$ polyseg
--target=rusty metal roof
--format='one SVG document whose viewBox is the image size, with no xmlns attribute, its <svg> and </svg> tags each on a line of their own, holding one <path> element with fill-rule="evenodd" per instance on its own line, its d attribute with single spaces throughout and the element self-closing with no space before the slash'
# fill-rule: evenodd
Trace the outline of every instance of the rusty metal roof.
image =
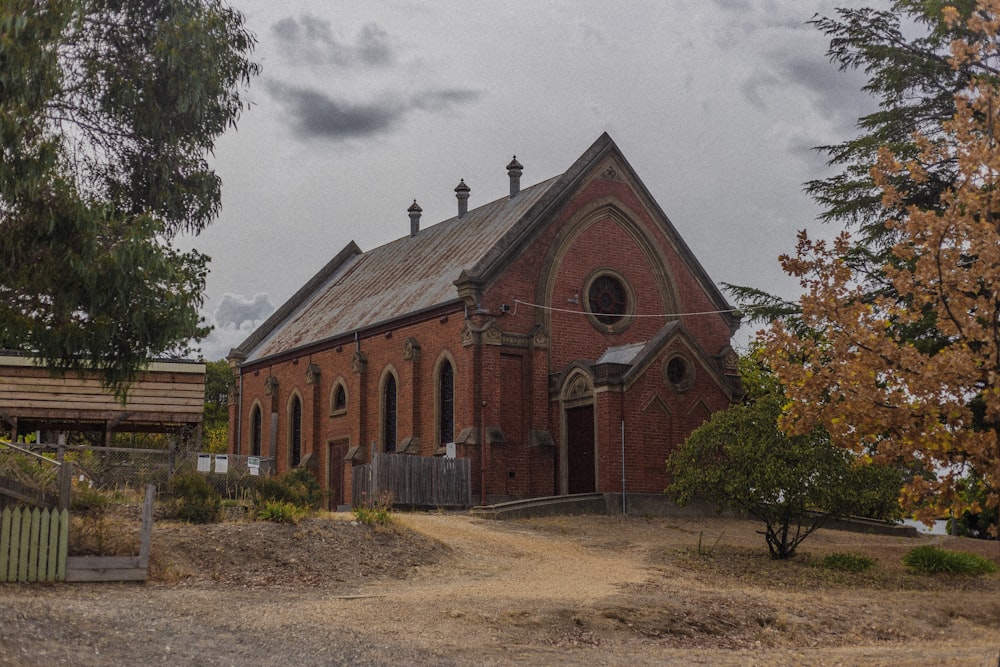
<svg viewBox="0 0 1000 667">
<path fill-rule="evenodd" d="M 421 230 L 415 236 L 407 236 L 363 253 L 352 243 L 295 295 L 237 349 L 246 355 L 246 363 L 286 352 L 357 330 L 458 300 L 455 282 L 463 271 L 474 267 L 560 178 L 556 177 L 523 190 L 513 198 L 505 197 Z"/>
</svg>

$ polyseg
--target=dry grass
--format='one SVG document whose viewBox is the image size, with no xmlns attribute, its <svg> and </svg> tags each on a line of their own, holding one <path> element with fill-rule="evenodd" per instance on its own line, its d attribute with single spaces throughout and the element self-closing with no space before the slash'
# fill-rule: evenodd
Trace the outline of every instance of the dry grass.
<svg viewBox="0 0 1000 667">
<path fill-rule="evenodd" d="M 5 587 L 9 613 L 0 612 L 0 643 L 29 652 L 36 636 L 78 665 L 160 661 L 168 644 L 175 664 L 328 664 L 333 649 L 343 662 L 366 664 L 727 665 L 996 665 L 1000 617 L 1000 574 L 972 577 L 916 575 L 901 565 L 902 555 L 918 544 L 934 544 L 998 559 L 998 544 L 959 538 L 901 538 L 822 530 L 807 539 L 797 559 L 771 561 L 756 523 L 726 519 L 686 520 L 583 516 L 496 523 L 455 514 L 396 514 L 391 529 L 372 529 L 339 515 L 307 519 L 299 525 L 243 522 L 198 526 L 158 521 L 154 530 L 152 582 L 144 587 Z M 821 567 L 829 553 L 859 553 L 875 559 L 876 566 L 860 574 Z M 143 630 L 133 636 L 107 632 L 141 616 Z M 250 626 L 255 642 L 238 641 Z"/>
</svg>

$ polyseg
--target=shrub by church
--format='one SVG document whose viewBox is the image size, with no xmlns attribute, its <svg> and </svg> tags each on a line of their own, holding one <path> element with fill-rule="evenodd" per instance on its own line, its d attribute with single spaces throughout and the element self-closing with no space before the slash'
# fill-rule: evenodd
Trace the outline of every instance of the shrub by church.
<svg viewBox="0 0 1000 667">
<path fill-rule="evenodd" d="M 231 403 L 230 452 L 275 458 L 278 473 L 306 464 L 330 492 L 332 505 L 351 502 L 351 468 L 369 461 L 372 451 L 443 457 L 449 450 L 472 460 L 474 499 L 485 495 L 489 501 L 598 491 L 660 493 L 668 484 L 664 460 L 701 422 L 739 397 L 739 382 L 731 339 L 740 321 L 609 136 L 602 135 L 564 174 L 521 189 L 522 166 L 515 157 L 508 165 L 510 196 L 469 209 L 470 188 L 462 181 L 456 188 L 457 216 L 434 225 L 422 226 L 417 202 L 409 207 L 409 235 L 364 253 L 352 241 L 230 355 L 239 394 Z"/>
</svg>

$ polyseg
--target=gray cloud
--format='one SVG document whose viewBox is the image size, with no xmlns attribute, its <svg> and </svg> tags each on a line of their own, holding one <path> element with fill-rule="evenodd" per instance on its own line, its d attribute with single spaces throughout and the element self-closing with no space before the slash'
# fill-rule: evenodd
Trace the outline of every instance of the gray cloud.
<svg viewBox="0 0 1000 667">
<path fill-rule="evenodd" d="M 862 90 L 867 78 L 861 73 L 851 71 L 843 72 L 823 58 L 799 57 L 784 58 L 781 64 L 786 81 L 792 86 L 810 91 L 815 107 L 835 124 L 842 132 L 852 131 L 859 116 L 874 110 L 875 103 L 871 96 Z"/>
<path fill-rule="evenodd" d="M 359 104 L 340 101 L 312 88 L 294 86 L 271 81 L 266 83 L 267 91 L 291 114 L 294 133 L 301 138 L 344 139 L 369 136 L 393 129 L 413 110 L 438 111 L 477 100 L 480 95 L 476 90 L 449 89 L 423 92 L 406 99 L 387 97 Z"/>
<path fill-rule="evenodd" d="M 412 107 L 427 111 L 439 111 L 456 105 L 476 101 L 480 96 L 480 92 L 467 89 L 447 89 L 443 90 L 429 91 L 414 96 L 411 102 Z"/>
<path fill-rule="evenodd" d="M 226 293 L 221 298 L 214 315 L 215 322 L 218 327 L 239 329 L 250 325 L 255 326 L 269 316 L 275 309 L 267 293 L 257 293 L 251 298 L 236 294 Z"/>
<path fill-rule="evenodd" d="M 360 30 L 353 43 L 346 43 L 338 39 L 334 33 L 330 22 L 310 15 L 304 15 L 299 18 L 283 18 L 272 25 L 271 32 L 276 38 L 280 50 L 292 60 L 312 64 L 331 64 L 345 67 L 358 64 L 373 66 L 385 66 L 393 64 L 396 60 L 389 34 L 375 23 L 366 23 Z"/>
</svg>

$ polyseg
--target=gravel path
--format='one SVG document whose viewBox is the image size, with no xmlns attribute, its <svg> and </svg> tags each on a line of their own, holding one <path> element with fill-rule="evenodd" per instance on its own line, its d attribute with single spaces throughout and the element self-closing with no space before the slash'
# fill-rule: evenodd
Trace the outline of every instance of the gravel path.
<svg viewBox="0 0 1000 667">
<path fill-rule="evenodd" d="M 793 584 L 747 582 L 704 559 L 685 564 L 703 535 L 724 535 L 719 551 L 761 539 L 749 522 L 676 522 L 582 516 L 525 522 L 490 522 L 455 514 L 402 514 L 397 521 L 406 529 L 379 533 L 343 520 L 274 529 L 260 524 L 208 528 L 193 542 L 192 527 L 157 527 L 154 553 L 168 581 L 148 584 L 0 585 L 0 665 L 370 665 L 799 665 L 997 665 L 1000 614 L 995 577 L 961 591 L 877 591 L 846 587 L 809 592 Z M 815 538 L 816 549 L 865 548 L 891 554 L 912 544 L 895 538 L 862 538 L 822 530 Z M 294 558 L 271 559 L 267 577 L 260 565 L 246 565 L 247 576 L 232 575 L 230 540 L 245 554 L 261 552 L 263 539 L 283 553 L 298 547 Z M 200 561 L 202 578 L 187 574 L 189 565 L 174 548 Z M 314 575 L 319 570 L 338 574 L 320 582 Z"/>
</svg>

